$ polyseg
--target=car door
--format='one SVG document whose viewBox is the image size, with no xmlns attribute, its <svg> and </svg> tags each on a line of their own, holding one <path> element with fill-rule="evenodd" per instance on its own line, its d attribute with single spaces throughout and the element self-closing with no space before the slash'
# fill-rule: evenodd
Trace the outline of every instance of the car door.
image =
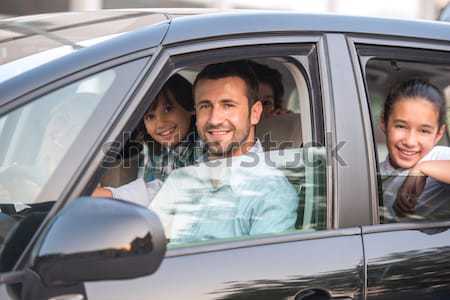
<svg viewBox="0 0 450 300">
<path fill-rule="evenodd" d="M 217 40 L 166 45 L 148 78 L 154 79 L 153 83 L 143 83 L 143 87 L 151 85 L 148 98 L 154 98 L 167 78 L 175 72 L 190 77 L 208 64 L 240 59 L 251 59 L 260 62 L 271 62 L 285 67 L 294 88 L 290 97 L 297 107 L 294 111 L 301 118 L 302 126 L 296 136 L 302 136 L 303 140 L 300 146 L 288 148 L 285 152 L 277 150 L 266 152 L 286 162 L 288 153 L 300 154 L 301 159 L 279 168 L 300 193 L 296 231 L 276 232 L 259 236 L 232 238 L 203 242 L 199 241 L 170 248 L 158 271 L 151 276 L 125 281 L 103 282 L 85 282 L 86 293 L 89 299 L 170 299 L 175 298 L 200 299 L 362 299 L 364 290 L 364 269 L 360 227 L 341 229 L 332 212 L 337 200 L 333 196 L 333 188 L 329 183 L 333 176 L 333 164 L 327 161 L 328 142 L 325 138 L 324 102 L 329 101 L 328 62 L 325 53 L 334 47 L 330 44 L 326 50 L 322 36 L 307 37 L 287 35 L 274 41 L 271 35 L 265 37 L 234 39 L 222 38 Z M 144 110 L 132 117 L 136 120 L 143 118 Z M 294 131 L 295 127 L 284 127 L 284 132 Z M 308 149 L 308 157 L 301 155 Z"/>
<path fill-rule="evenodd" d="M 362 227 L 367 269 L 367 299 L 447 299 L 450 294 L 448 273 L 450 266 L 448 260 L 450 253 L 450 216 L 442 211 L 440 215 L 431 215 L 426 218 L 418 217 L 399 223 L 391 223 L 382 192 L 383 175 L 379 173 L 374 178 L 380 192 L 375 202 L 374 225 Z M 448 95 L 450 58 L 450 49 L 447 41 L 434 41 L 415 39 L 409 39 L 402 41 L 394 39 L 373 39 L 367 38 L 354 38 L 353 54 L 356 65 L 355 69 L 361 88 L 366 94 L 361 94 L 361 98 L 367 100 L 371 114 L 371 121 L 367 118 L 368 126 L 373 128 L 368 142 L 373 141 L 372 147 L 373 161 L 373 173 L 380 172 L 379 166 L 388 155 L 384 134 L 380 129 L 379 123 L 384 99 L 392 84 L 415 78 L 421 78 L 430 82 L 447 93 L 447 103 L 449 103 Z M 448 131 L 439 143 L 443 146 L 448 146 Z M 446 195 L 446 200 L 450 200 L 450 195 Z"/>
<path fill-rule="evenodd" d="M 0 181 L 1 189 L 0 219 L 1 229 L 1 256 L 1 279 L 5 278 L 24 267 L 27 262 L 18 262 L 21 256 L 26 256 L 42 229 L 41 224 L 46 224 L 64 204 L 66 195 L 69 191 L 73 176 L 82 171 L 86 158 L 93 149 L 101 146 L 98 139 L 110 123 L 110 117 L 116 114 L 148 62 L 150 57 L 148 51 L 140 57 L 126 57 L 97 64 L 95 68 L 88 68 L 83 70 L 71 69 L 70 60 L 81 58 L 75 57 L 53 63 L 49 66 L 43 66 L 3 85 L 10 88 L 16 84 L 23 89 L 10 90 L 9 95 L 22 93 L 30 85 L 30 78 L 37 87 L 34 93 L 26 93 L 13 101 L 5 96 L 1 110 L 0 133 L 2 140 Z M 1 285 L 2 299 L 12 299 L 20 293 L 20 286 L 13 287 Z M 55 74 L 70 73 L 61 79 L 48 83 Z M 50 69 L 56 73 L 49 73 Z"/>
</svg>

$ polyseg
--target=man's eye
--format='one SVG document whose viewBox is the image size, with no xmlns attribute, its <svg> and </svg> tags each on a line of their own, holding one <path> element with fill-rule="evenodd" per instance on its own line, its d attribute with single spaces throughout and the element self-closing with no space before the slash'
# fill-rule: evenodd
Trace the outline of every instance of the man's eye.
<svg viewBox="0 0 450 300">
<path fill-rule="evenodd" d="M 210 105 L 206 103 L 198 105 L 198 109 L 205 109 L 210 107 Z"/>
<path fill-rule="evenodd" d="M 402 129 L 407 127 L 406 126 L 402 124 L 397 124 L 393 127 L 398 128 Z"/>
<path fill-rule="evenodd" d="M 230 103 L 225 103 L 224 106 L 226 108 L 231 108 L 235 106 L 234 104 Z"/>
<path fill-rule="evenodd" d="M 422 129 L 421 132 L 423 134 L 430 134 L 433 132 L 430 130 L 426 129 Z"/>
</svg>

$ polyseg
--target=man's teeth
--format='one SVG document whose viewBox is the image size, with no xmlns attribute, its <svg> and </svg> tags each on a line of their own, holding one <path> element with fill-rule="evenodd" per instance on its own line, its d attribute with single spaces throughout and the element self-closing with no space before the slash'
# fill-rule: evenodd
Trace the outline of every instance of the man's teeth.
<svg viewBox="0 0 450 300">
<path fill-rule="evenodd" d="M 230 131 L 210 131 L 208 132 L 212 135 L 224 135 L 228 133 Z"/>
</svg>

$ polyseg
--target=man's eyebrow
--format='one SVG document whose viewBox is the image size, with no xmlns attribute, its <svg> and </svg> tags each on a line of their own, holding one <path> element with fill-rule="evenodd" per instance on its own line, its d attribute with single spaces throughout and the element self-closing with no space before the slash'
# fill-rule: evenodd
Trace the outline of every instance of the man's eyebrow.
<svg viewBox="0 0 450 300">
<path fill-rule="evenodd" d="M 238 102 L 232 99 L 226 98 L 225 99 L 221 99 L 220 102 L 223 103 L 231 103 L 238 104 Z"/>
<path fill-rule="evenodd" d="M 420 127 L 428 129 L 434 129 L 434 126 L 427 124 L 422 124 Z"/>
<path fill-rule="evenodd" d="M 200 100 L 197 104 L 196 102 L 196 105 L 208 103 L 210 103 L 212 102 L 208 99 L 202 99 L 204 100 Z"/>
</svg>

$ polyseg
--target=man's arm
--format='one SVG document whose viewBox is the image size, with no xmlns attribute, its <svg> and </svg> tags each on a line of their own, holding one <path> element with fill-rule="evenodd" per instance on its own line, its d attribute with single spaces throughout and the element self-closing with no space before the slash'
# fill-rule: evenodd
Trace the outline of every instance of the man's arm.
<svg viewBox="0 0 450 300">
<path fill-rule="evenodd" d="M 295 229 L 295 224 L 297 217 L 297 211 L 299 200 L 297 193 L 291 184 L 284 177 L 273 181 L 270 179 L 266 182 L 265 191 L 271 191 L 260 197 L 257 201 L 260 202 L 256 211 L 250 230 L 250 235 L 278 233 L 290 231 Z"/>
</svg>

